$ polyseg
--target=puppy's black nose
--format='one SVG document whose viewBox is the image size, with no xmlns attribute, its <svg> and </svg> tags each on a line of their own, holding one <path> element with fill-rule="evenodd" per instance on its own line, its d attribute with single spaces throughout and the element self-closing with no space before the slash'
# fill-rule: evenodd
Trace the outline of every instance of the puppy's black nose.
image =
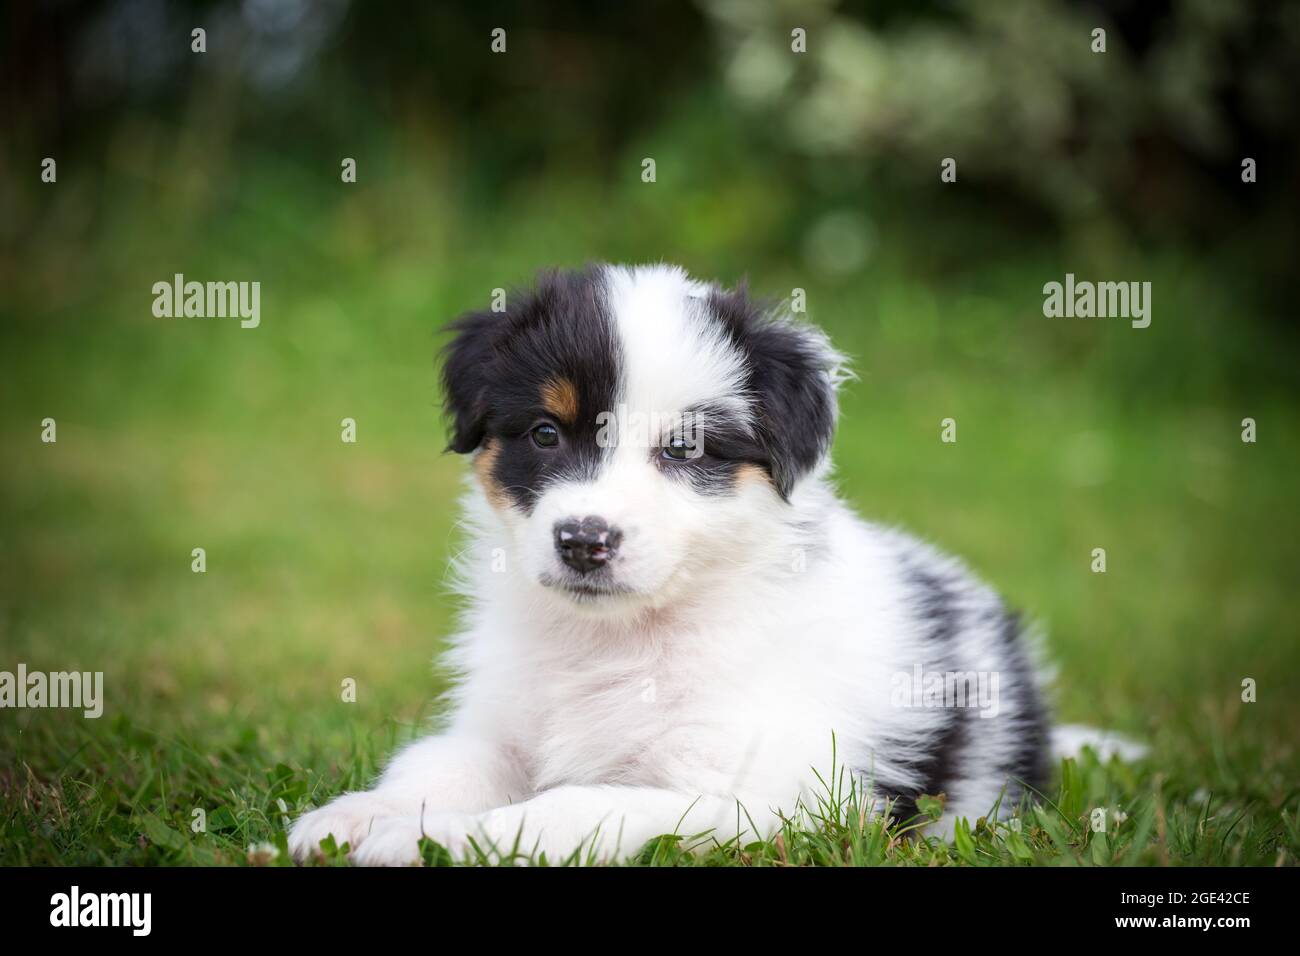
<svg viewBox="0 0 1300 956">
<path fill-rule="evenodd" d="M 609 526 L 603 518 L 596 516 L 589 516 L 582 519 L 568 518 L 556 523 L 554 530 L 555 548 L 561 560 L 568 566 L 582 575 L 605 566 L 611 561 L 622 539 L 622 532 Z"/>
</svg>

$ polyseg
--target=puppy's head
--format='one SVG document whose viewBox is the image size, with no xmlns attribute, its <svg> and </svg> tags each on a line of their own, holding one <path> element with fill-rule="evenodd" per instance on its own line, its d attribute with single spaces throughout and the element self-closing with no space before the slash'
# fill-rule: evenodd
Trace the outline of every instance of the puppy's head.
<svg viewBox="0 0 1300 956">
<path fill-rule="evenodd" d="M 837 358 L 818 331 L 797 325 L 752 302 L 745 294 L 695 282 L 677 268 L 595 266 L 582 271 L 543 274 L 534 289 L 509 296 L 505 312 L 474 312 L 455 321 L 443 371 L 447 411 L 452 424 L 451 450 L 473 455 L 476 479 L 510 535 L 514 560 L 526 579 L 557 598 L 596 613 L 616 614 L 693 599 L 719 574 L 739 574 L 790 517 L 790 501 L 803 478 L 819 468 L 832 440 L 836 411 L 834 384 Z"/>
</svg>

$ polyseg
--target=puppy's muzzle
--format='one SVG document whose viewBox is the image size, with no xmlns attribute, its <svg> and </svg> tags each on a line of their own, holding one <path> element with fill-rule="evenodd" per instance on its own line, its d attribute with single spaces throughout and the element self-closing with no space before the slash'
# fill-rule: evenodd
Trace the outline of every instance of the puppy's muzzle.
<svg viewBox="0 0 1300 956">
<path fill-rule="evenodd" d="M 586 574 L 604 567 L 612 561 L 622 540 L 622 532 L 598 516 L 588 516 L 582 519 L 570 518 L 557 522 L 554 528 L 554 541 L 557 554 L 563 563 L 580 574 Z"/>
</svg>

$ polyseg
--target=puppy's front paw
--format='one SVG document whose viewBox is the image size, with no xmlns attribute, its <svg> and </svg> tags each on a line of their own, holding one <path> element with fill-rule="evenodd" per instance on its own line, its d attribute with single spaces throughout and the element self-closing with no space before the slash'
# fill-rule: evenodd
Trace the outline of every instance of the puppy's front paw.
<svg viewBox="0 0 1300 956">
<path fill-rule="evenodd" d="M 381 820 L 401 812 L 401 808 L 394 805 L 392 801 L 375 791 L 344 794 L 325 806 L 302 815 L 294 824 L 289 834 L 288 845 L 293 858 L 300 863 L 320 854 L 320 842 L 331 834 L 338 846 L 349 844 L 353 852 L 367 839 L 373 827 Z"/>
<path fill-rule="evenodd" d="M 426 837 L 439 843 L 449 851 L 454 859 L 460 859 L 467 847 L 465 836 L 470 830 L 472 818 L 465 814 L 429 812 L 422 816 L 410 815 L 377 819 L 371 831 L 351 855 L 351 861 L 360 866 L 409 866 L 420 862 L 420 840 Z"/>
</svg>

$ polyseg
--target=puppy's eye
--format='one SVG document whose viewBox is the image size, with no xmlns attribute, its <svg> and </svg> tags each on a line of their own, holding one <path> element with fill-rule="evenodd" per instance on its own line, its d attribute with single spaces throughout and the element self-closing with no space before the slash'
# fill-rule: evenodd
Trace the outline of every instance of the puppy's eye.
<svg viewBox="0 0 1300 956">
<path fill-rule="evenodd" d="M 663 458 L 674 461 L 684 461 L 698 456 L 695 444 L 681 437 L 674 437 L 662 450 L 661 454 Z"/>
<path fill-rule="evenodd" d="M 542 448 L 553 448 L 559 444 L 559 433 L 556 427 L 548 423 L 543 423 L 534 427 L 530 434 L 535 445 Z"/>
</svg>

